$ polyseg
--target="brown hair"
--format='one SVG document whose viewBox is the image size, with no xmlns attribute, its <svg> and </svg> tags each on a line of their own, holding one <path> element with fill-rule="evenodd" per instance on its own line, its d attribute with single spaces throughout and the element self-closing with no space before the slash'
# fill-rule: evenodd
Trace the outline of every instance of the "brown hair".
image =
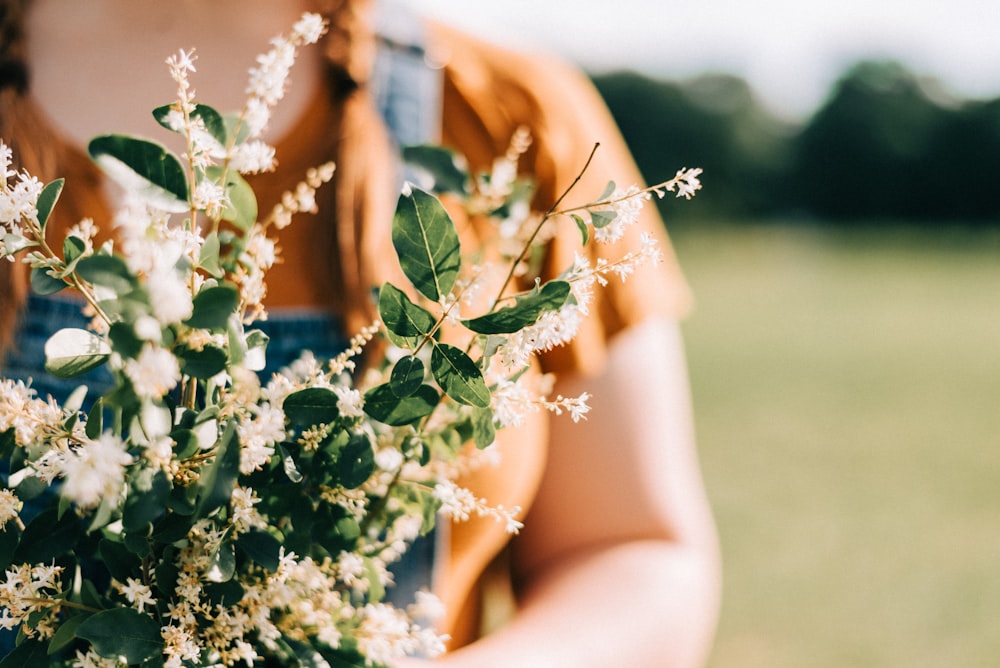
<svg viewBox="0 0 1000 668">
<path fill-rule="evenodd" d="M 330 288 L 351 332 L 372 319 L 373 309 L 366 290 L 374 283 L 374 258 L 379 256 L 365 222 L 392 213 L 385 210 L 392 202 L 388 188 L 392 181 L 376 176 L 390 174 L 392 169 L 385 129 L 366 88 L 374 60 L 376 44 L 372 23 L 370 0 L 318 0 L 316 4 L 330 25 L 323 42 L 332 101 L 338 110 L 336 126 L 330 128 L 334 160 L 338 165 L 332 184 L 332 207 L 321 214 L 333 219 L 324 228 L 331 267 Z M 64 194 L 53 216 L 61 221 L 75 221 L 87 215 L 101 222 L 111 219 L 99 189 L 100 174 L 88 160 L 62 142 L 30 97 L 30 67 L 25 58 L 24 15 L 31 0 L 0 0 L 0 137 L 13 151 L 16 169 L 24 169 L 44 182 L 67 176 Z M 28 273 L 23 263 L 0 262 L 0 355 L 12 345 L 16 319 L 29 291 Z"/>
</svg>

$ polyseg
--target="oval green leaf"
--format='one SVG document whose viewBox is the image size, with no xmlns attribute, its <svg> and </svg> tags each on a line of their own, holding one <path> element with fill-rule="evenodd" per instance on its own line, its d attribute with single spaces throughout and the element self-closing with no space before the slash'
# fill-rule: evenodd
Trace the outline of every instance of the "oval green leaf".
<svg viewBox="0 0 1000 668">
<path fill-rule="evenodd" d="M 429 299 L 436 302 L 442 297 L 449 294 L 457 277 L 461 264 L 459 238 L 452 219 L 440 201 L 431 194 L 413 187 L 408 194 L 404 194 L 399 198 L 392 226 L 392 241 L 404 273 L 418 291 Z"/>
<path fill-rule="evenodd" d="M 35 267 L 31 269 L 30 278 L 31 285 L 34 292 L 41 295 L 49 295 L 57 293 L 66 287 L 66 283 L 62 280 L 53 276 L 48 273 L 48 269 L 41 267 Z"/>
<path fill-rule="evenodd" d="M 410 355 L 404 357 L 397 361 L 392 370 L 389 383 L 391 389 L 399 397 L 409 396 L 418 390 L 423 381 L 425 373 L 425 366 L 419 358 Z"/>
<path fill-rule="evenodd" d="M 337 395 L 331 389 L 320 387 L 311 387 L 292 393 L 285 398 L 282 405 L 286 418 L 294 424 L 305 427 L 328 424 L 336 420 L 339 415 Z"/>
<path fill-rule="evenodd" d="M 434 377 L 447 395 L 459 403 L 486 409 L 490 404 L 491 396 L 481 372 L 473 360 L 457 347 L 442 343 L 434 346 L 431 357 L 431 370 Z"/>
<path fill-rule="evenodd" d="M 185 325 L 194 328 L 217 330 L 225 329 L 229 318 L 237 309 L 239 305 L 239 292 L 233 285 L 218 285 L 204 288 L 193 298 L 193 309 L 191 317 L 184 321 Z"/>
<path fill-rule="evenodd" d="M 517 298 L 514 305 L 474 319 L 463 321 L 464 325 L 473 331 L 482 334 L 504 334 L 516 332 L 535 323 L 543 311 L 559 309 L 564 305 L 570 294 L 570 285 L 567 281 L 553 280 L 543 285 L 541 289 L 524 296 Z"/>
<path fill-rule="evenodd" d="M 432 331 L 436 323 L 435 317 L 425 309 L 413 303 L 403 291 L 389 283 L 384 283 L 379 291 L 378 306 L 379 314 L 389 333 L 407 339 L 427 335 Z"/>
<path fill-rule="evenodd" d="M 468 190 L 469 177 L 467 164 L 461 154 L 449 149 L 435 145 L 414 145 L 403 148 L 402 156 L 405 163 L 427 173 L 433 181 L 433 192 L 438 193 L 451 192 L 463 194 Z"/>
<path fill-rule="evenodd" d="M 352 434 L 349 441 L 339 454 L 337 463 L 339 482 L 342 486 L 348 489 L 356 489 L 366 482 L 373 472 L 375 468 L 374 450 L 367 436 L 363 434 Z"/>
<path fill-rule="evenodd" d="M 45 358 L 45 369 L 54 376 L 61 378 L 69 378 L 77 376 L 104 364 L 111 355 L 112 349 L 104 339 L 86 330 L 71 328 L 66 328 L 58 331 L 49 338 L 44 346 Z"/>
<path fill-rule="evenodd" d="M 405 397 L 398 397 L 387 383 L 371 388 L 364 396 L 365 402 L 364 411 L 374 419 L 391 426 L 400 426 L 413 423 L 430 414 L 440 400 L 440 396 L 434 388 L 428 385 L 422 385 L 412 395 Z"/>
<path fill-rule="evenodd" d="M 138 664 L 161 653 L 164 646 L 160 633 L 160 624 L 150 616 L 129 608 L 116 608 L 99 612 L 87 618 L 77 629 L 76 635 L 92 644 L 95 651 L 103 657 L 115 659 L 120 656 L 124 656 L 128 664 Z"/>
<path fill-rule="evenodd" d="M 45 185 L 40 193 L 36 203 L 37 219 L 42 230 L 44 230 L 45 226 L 58 199 L 63 189 L 65 180 L 61 178 L 53 181 Z"/>
<path fill-rule="evenodd" d="M 88 145 L 89 154 L 106 173 L 130 191 L 139 194 L 153 205 L 166 211 L 181 212 L 188 210 L 188 186 L 182 163 L 175 155 L 159 144 L 148 140 L 116 134 L 97 136 Z"/>
</svg>

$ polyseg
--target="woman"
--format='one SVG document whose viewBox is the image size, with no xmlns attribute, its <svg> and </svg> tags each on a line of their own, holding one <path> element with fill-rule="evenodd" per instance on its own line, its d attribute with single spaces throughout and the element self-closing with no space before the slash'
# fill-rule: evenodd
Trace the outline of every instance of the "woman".
<svg viewBox="0 0 1000 668">
<path fill-rule="evenodd" d="M 187 0 L 183 2 L 8 0 L 3 3 L 0 130 L 28 170 L 45 180 L 65 175 L 68 184 L 49 233 L 55 236 L 85 215 L 105 221 L 112 197 L 80 150 L 91 136 L 109 131 L 151 134 L 148 111 L 170 96 L 162 58 L 181 47 L 198 49 L 196 85 L 217 109 L 241 106 L 245 71 L 268 38 L 308 9 L 325 13 L 333 26 L 322 48 L 302 51 L 290 92 L 269 126 L 270 140 L 278 146 L 279 171 L 253 182 L 264 209 L 309 166 L 334 158 L 339 168 L 317 216 L 298 220 L 280 237 L 285 261 L 270 272 L 268 306 L 274 320 L 304 315 L 319 321 L 318 341 L 285 340 L 289 350 L 327 345 L 369 319 L 368 288 L 389 270 L 382 263 L 397 186 L 392 145 L 435 138 L 465 154 L 474 168 L 485 169 L 520 125 L 530 128 L 535 142 L 521 165 L 539 181 L 538 202 L 549 204 L 575 179 L 595 141 L 602 146 L 574 192 L 581 200 L 598 195 L 607 181 L 638 181 L 636 170 L 598 97 L 577 72 L 553 62 L 488 46 L 441 26 L 431 26 L 414 41 L 409 31 L 418 24 L 397 21 L 380 37 L 373 28 L 374 8 L 366 1 Z M 556 391 L 570 397 L 586 389 L 593 397 L 589 419 L 579 424 L 541 417 L 502 438 L 500 468 L 481 471 L 465 482 L 493 503 L 530 507 L 523 532 L 513 543 L 488 519 L 456 525 L 435 586 L 447 602 L 453 649 L 439 663 L 450 666 L 698 666 L 706 655 L 715 621 L 718 591 L 716 542 L 695 456 L 684 365 L 676 319 L 683 313 L 686 292 L 674 264 L 646 269 L 625 284 L 605 291 L 577 341 L 548 355 L 542 364 L 559 375 Z M 483 575 L 500 569 L 512 572 L 519 600 L 513 619 L 480 638 Z M 28 300 L 23 268 L 3 263 L 0 343 L 15 354 L 25 330 L 12 327 L 13 316 Z M 567 266 L 578 241 L 556 238 L 549 251 L 551 267 Z M 407 77 L 399 74 L 408 56 L 425 56 L 443 68 L 438 71 L 417 64 Z M 430 109 L 441 137 L 427 137 L 427 119 L 413 123 L 414 114 Z M 660 222 L 649 208 L 637 227 L 660 235 Z M 637 244 L 638 229 L 614 253 Z M 36 318 L 31 302 L 21 323 Z M 400 18 L 396 6 L 381 15 Z M 269 356 L 282 344 L 273 336 Z"/>
</svg>

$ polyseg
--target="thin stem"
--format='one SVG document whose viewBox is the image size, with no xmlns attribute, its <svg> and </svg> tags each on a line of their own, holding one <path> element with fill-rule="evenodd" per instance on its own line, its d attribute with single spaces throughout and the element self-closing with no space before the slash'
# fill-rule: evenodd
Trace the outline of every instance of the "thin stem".
<svg viewBox="0 0 1000 668">
<path fill-rule="evenodd" d="M 570 184 L 555 201 L 545 213 L 525 243 L 519 255 L 512 263 L 508 273 L 489 309 L 490 313 L 494 310 L 502 299 L 506 289 L 513 279 L 517 268 L 530 250 L 532 244 L 546 222 L 555 215 L 560 204 L 579 182 L 588 169 L 600 145 L 599 141 L 593 147 L 583 167 Z"/>
<path fill-rule="evenodd" d="M 93 613 L 97 613 L 103 610 L 77 603 L 64 599 L 43 598 L 35 597 L 23 597 L 19 599 L 32 604 L 44 605 L 50 607 L 68 607 Z"/>
</svg>

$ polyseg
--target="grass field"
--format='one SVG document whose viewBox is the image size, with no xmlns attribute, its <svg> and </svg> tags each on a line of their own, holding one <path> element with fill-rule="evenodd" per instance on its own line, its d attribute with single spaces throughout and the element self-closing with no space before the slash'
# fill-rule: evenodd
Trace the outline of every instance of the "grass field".
<svg viewBox="0 0 1000 668">
<path fill-rule="evenodd" d="M 684 227 L 675 232 L 675 245 L 699 303 L 685 329 L 704 469 L 719 526 L 725 561 L 725 598 L 712 668 L 888 666 L 1000 666 L 1000 240 L 994 237 L 890 231 L 855 234 L 770 226 L 766 227 Z"/>
</svg>

